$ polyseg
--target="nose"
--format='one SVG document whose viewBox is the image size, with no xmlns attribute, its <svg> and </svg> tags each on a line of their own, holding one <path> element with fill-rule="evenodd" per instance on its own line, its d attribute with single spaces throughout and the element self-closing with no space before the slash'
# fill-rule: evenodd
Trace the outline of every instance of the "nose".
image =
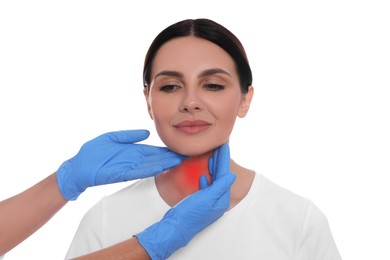
<svg viewBox="0 0 390 260">
<path fill-rule="evenodd" d="M 190 96 L 188 95 L 185 97 L 184 97 L 180 105 L 179 110 L 182 112 L 199 112 L 203 110 L 204 109 L 204 105 L 202 101 L 198 98 L 193 95 Z"/>
</svg>

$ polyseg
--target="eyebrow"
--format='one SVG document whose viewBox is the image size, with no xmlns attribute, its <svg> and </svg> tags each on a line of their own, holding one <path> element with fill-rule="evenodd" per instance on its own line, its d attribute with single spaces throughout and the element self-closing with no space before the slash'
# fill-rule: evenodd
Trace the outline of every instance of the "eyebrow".
<svg viewBox="0 0 390 260">
<path fill-rule="evenodd" d="M 208 69 L 201 72 L 198 76 L 199 78 L 212 75 L 215 74 L 219 74 L 219 73 L 227 75 L 230 77 L 232 76 L 226 71 L 222 69 L 216 68 L 212 68 L 214 69 Z M 176 71 L 171 71 L 165 70 L 155 74 L 157 75 L 153 78 L 156 78 L 160 76 L 170 76 L 179 78 L 183 78 L 185 76 L 181 73 Z"/>
<path fill-rule="evenodd" d="M 171 76 L 181 78 L 183 78 L 184 75 L 182 73 L 175 71 L 170 71 L 164 70 L 166 71 L 162 71 L 155 75 L 157 76 L 153 77 L 156 78 L 160 76 Z"/>
<path fill-rule="evenodd" d="M 214 69 L 208 69 L 200 73 L 198 77 L 203 77 L 215 74 L 220 74 L 218 73 L 228 75 L 230 77 L 232 76 L 226 71 L 222 69 L 216 68 L 212 68 Z"/>
</svg>

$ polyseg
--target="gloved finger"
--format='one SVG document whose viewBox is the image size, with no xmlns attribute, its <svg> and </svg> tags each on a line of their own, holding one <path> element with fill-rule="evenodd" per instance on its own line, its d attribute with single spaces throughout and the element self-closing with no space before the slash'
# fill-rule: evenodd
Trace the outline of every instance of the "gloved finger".
<svg viewBox="0 0 390 260">
<path fill-rule="evenodd" d="M 213 155 L 209 161 L 209 170 L 211 173 L 212 180 L 214 181 L 218 179 L 224 175 L 226 173 L 230 172 L 230 152 L 228 143 L 224 144 L 214 151 Z"/>
<path fill-rule="evenodd" d="M 184 160 L 185 159 L 189 157 L 187 156 L 181 155 L 174 152 L 165 147 L 154 146 L 150 145 L 142 144 L 133 144 L 130 149 L 134 149 L 136 147 L 138 153 L 144 156 L 149 156 L 147 157 L 152 159 L 150 160 L 156 160 L 156 158 L 162 158 L 175 157 L 180 158 Z M 156 157 L 154 158 L 150 156 L 156 155 Z M 134 153 L 133 150 L 132 153 Z"/>
<path fill-rule="evenodd" d="M 217 160 L 217 166 L 215 179 L 221 178 L 223 174 L 230 172 L 230 152 L 229 145 L 227 142 L 220 147 Z"/>
<path fill-rule="evenodd" d="M 204 189 L 208 187 L 209 186 L 207 177 L 204 175 L 203 174 L 200 178 L 200 189 Z"/>
<path fill-rule="evenodd" d="M 101 135 L 113 142 L 117 143 L 121 143 L 125 144 L 139 142 L 144 140 L 148 138 L 150 134 L 149 130 L 143 129 L 139 129 L 141 130 L 126 130 L 110 132 L 103 135 Z"/>
<path fill-rule="evenodd" d="M 161 170 L 164 171 L 180 164 L 184 160 L 189 157 L 175 153 L 164 147 L 160 147 L 140 144 L 130 144 L 128 145 L 124 145 L 124 149 L 122 149 L 109 159 L 113 162 L 130 162 L 129 166 L 134 166 L 131 168 L 136 168 L 147 167 L 151 165 L 160 165 Z"/>
<path fill-rule="evenodd" d="M 216 173 L 216 167 L 215 169 L 216 164 L 215 162 L 217 157 L 218 157 L 219 150 L 219 146 L 218 148 L 214 150 L 213 154 L 209 159 L 208 165 L 209 169 L 210 176 L 212 181 L 214 181 Z"/>
<path fill-rule="evenodd" d="M 138 166 L 130 165 L 128 166 L 134 166 L 131 168 L 135 169 L 144 170 L 145 177 L 148 176 L 153 176 L 159 173 L 163 172 L 180 164 L 184 159 L 180 157 L 172 155 L 172 156 L 164 158 L 157 158 L 153 160 L 147 159 L 149 160 L 144 160 L 141 162 L 136 165 Z"/>
<path fill-rule="evenodd" d="M 188 156 L 184 156 L 171 151 L 164 147 L 160 147 L 141 144 L 116 144 L 115 146 L 111 146 L 113 150 L 111 153 L 107 148 L 104 152 L 108 160 L 109 158 L 111 164 L 123 162 L 127 162 L 131 163 L 130 166 L 133 165 L 133 167 L 141 167 L 140 164 L 153 164 L 157 163 L 161 164 L 162 169 L 166 170 L 181 163 Z"/>
<path fill-rule="evenodd" d="M 129 163 L 127 162 L 122 165 L 121 164 L 122 171 L 122 175 L 124 180 L 129 180 L 140 179 L 155 176 L 163 172 L 168 169 L 172 168 L 178 165 L 182 162 L 182 160 L 177 158 L 172 158 L 174 159 L 168 159 L 160 161 L 153 163 L 142 163 L 135 166 L 133 163 Z"/>
</svg>

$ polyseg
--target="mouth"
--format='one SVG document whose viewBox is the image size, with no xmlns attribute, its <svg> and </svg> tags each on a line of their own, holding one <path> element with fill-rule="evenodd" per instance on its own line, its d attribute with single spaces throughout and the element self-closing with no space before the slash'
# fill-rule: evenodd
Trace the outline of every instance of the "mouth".
<svg viewBox="0 0 390 260">
<path fill-rule="evenodd" d="M 206 121 L 200 120 L 185 120 L 173 126 L 177 129 L 177 130 L 183 133 L 192 135 L 193 134 L 197 134 L 205 131 L 209 129 L 212 124 Z"/>
</svg>

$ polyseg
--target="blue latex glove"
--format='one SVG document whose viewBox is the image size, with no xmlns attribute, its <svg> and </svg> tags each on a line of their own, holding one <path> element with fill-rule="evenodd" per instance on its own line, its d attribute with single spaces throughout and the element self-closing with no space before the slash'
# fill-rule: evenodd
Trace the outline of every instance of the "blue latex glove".
<svg viewBox="0 0 390 260">
<path fill-rule="evenodd" d="M 56 175 L 59 188 L 63 196 L 67 200 L 74 200 L 89 187 L 100 185 L 126 181 L 153 176 L 179 164 L 185 157 L 172 152 L 166 148 L 134 143 L 144 140 L 149 136 L 149 131 L 145 130 L 127 130 L 107 133 L 97 137 L 83 145 L 77 155 L 63 163 L 57 171 Z"/>
<path fill-rule="evenodd" d="M 213 182 L 212 185 L 208 186 L 206 177 L 203 175 L 200 181 L 202 189 L 184 199 L 166 213 L 161 221 L 156 223 L 148 228 L 144 231 L 136 235 L 139 242 L 153 260 L 158 259 L 166 259 L 177 250 L 186 245 L 198 233 L 221 217 L 230 206 L 230 189 L 235 180 L 236 175 L 230 172 L 230 163 L 229 146 L 225 144 L 215 151 L 209 162 L 209 166 Z"/>
</svg>

